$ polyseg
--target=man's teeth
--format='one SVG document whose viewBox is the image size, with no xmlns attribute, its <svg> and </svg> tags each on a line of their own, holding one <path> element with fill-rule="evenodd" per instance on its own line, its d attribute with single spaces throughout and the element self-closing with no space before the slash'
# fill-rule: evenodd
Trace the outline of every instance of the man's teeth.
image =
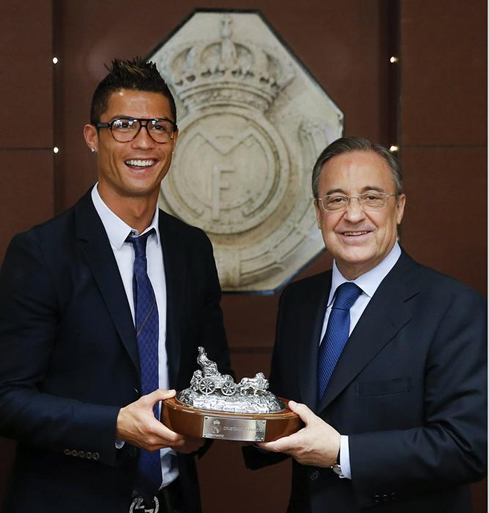
<svg viewBox="0 0 490 513">
<path fill-rule="evenodd" d="M 127 164 L 125 165 L 140 167 L 148 167 L 152 165 L 153 165 L 154 161 L 152 160 L 128 160 L 124 162 Z"/>
<path fill-rule="evenodd" d="M 344 232 L 344 235 L 351 236 L 355 236 L 362 235 L 368 233 L 367 231 L 350 231 L 348 232 Z"/>
</svg>

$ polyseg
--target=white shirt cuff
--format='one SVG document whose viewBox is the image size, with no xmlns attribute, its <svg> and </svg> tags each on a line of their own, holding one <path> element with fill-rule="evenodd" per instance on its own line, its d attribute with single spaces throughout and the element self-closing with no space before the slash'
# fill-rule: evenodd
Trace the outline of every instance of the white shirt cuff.
<svg viewBox="0 0 490 513">
<path fill-rule="evenodd" d="M 342 470 L 342 477 L 344 478 L 351 479 L 350 454 L 349 451 L 348 435 L 341 435 L 340 446 L 340 459 L 339 463 Z"/>
</svg>

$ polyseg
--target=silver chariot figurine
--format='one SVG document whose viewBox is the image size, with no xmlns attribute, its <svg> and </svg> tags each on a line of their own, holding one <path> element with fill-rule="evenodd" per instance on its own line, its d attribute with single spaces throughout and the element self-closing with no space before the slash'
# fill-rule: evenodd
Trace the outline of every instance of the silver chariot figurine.
<svg viewBox="0 0 490 513">
<path fill-rule="evenodd" d="M 237 384 L 232 376 L 220 374 L 216 363 L 208 358 L 204 348 L 198 346 L 198 353 L 197 362 L 202 369 L 195 371 L 190 382 L 190 387 L 178 393 L 176 399 L 183 404 L 193 408 L 216 411 L 236 413 L 278 413 L 286 410 L 285 405 L 275 395 L 268 391 L 269 383 L 262 372 L 258 372 L 253 378 L 245 377 Z"/>
</svg>

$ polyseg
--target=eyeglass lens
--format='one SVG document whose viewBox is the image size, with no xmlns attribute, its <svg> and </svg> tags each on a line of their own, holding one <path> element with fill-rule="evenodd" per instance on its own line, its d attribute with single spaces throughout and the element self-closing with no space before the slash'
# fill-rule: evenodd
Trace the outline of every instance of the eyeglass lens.
<svg viewBox="0 0 490 513">
<path fill-rule="evenodd" d="M 352 200 L 357 200 L 362 208 L 365 210 L 377 210 L 382 208 L 385 206 L 390 195 L 375 193 L 369 193 L 358 196 L 360 197 L 354 196 L 350 197 L 341 195 L 328 195 L 322 198 L 322 204 L 325 210 L 330 211 L 336 211 L 345 210 Z"/>
<path fill-rule="evenodd" d="M 171 121 L 155 119 L 151 120 L 144 120 L 144 124 L 139 119 L 117 119 L 112 122 L 111 130 L 115 139 L 120 142 L 128 142 L 134 139 L 139 133 L 142 127 L 146 128 L 150 136 L 155 142 L 162 143 L 168 143 L 173 137 L 174 129 L 174 125 Z"/>
</svg>

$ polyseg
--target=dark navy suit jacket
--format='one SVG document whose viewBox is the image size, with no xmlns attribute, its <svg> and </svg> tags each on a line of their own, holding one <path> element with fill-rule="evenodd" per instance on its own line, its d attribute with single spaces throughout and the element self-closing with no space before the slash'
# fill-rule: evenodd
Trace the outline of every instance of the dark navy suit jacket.
<svg viewBox="0 0 490 513">
<path fill-rule="evenodd" d="M 0 275 L 0 434 L 18 440 L 18 446 L 4 510 L 9 513 L 39 511 L 85 513 L 89 511 L 128 512 L 139 451 L 128 443 L 120 450 L 115 448 L 116 421 L 119 409 L 140 397 L 140 366 L 135 332 L 130 309 L 114 256 L 102 223 L 88 192 L 76 205 L 58 217 L 15 237 L 9 246 Z M 230 364 L 219 302 L 221 294 L 210 242 L 204 233 L 160 211 L 159 225 L 165 269 L 167 292 L 167 335 L 166 342 L 170 388 L 186 388 L 196 367 L 197 347 L 201 344 L 223 372 L 229 372 Z M 189 512 L 200 511 L 198 486 L 193 456 L 178 455 L 178 465 Z"/>
<path fill-rule="evenodd" d="M 335 369 L 323 400 L 316 405 L 317 353 L 331 282 L 331 271 L 293 283 L 286 288 L 281 298 L 269 388 L 278 395 L 304 403 L 342 434 L 349 436 L 349 443 L 352 480 L 339 478 L 331 469 L 293 464 L 292 492 L 289 512 L 330 512 L 355 513 L 367 510 L 396 513 L 464 513 L 472 511 L 468 483 L 481 479 L 486 473 L 486 377 L 486 302 L 477 292 L 450 278 L 418 264 L 403 252 L 400 259 L 378 288 L 352 333 Z M 255 468 L 277 461 L 277 455 L 248 454 L 248 466 Z"/>
</svg>

